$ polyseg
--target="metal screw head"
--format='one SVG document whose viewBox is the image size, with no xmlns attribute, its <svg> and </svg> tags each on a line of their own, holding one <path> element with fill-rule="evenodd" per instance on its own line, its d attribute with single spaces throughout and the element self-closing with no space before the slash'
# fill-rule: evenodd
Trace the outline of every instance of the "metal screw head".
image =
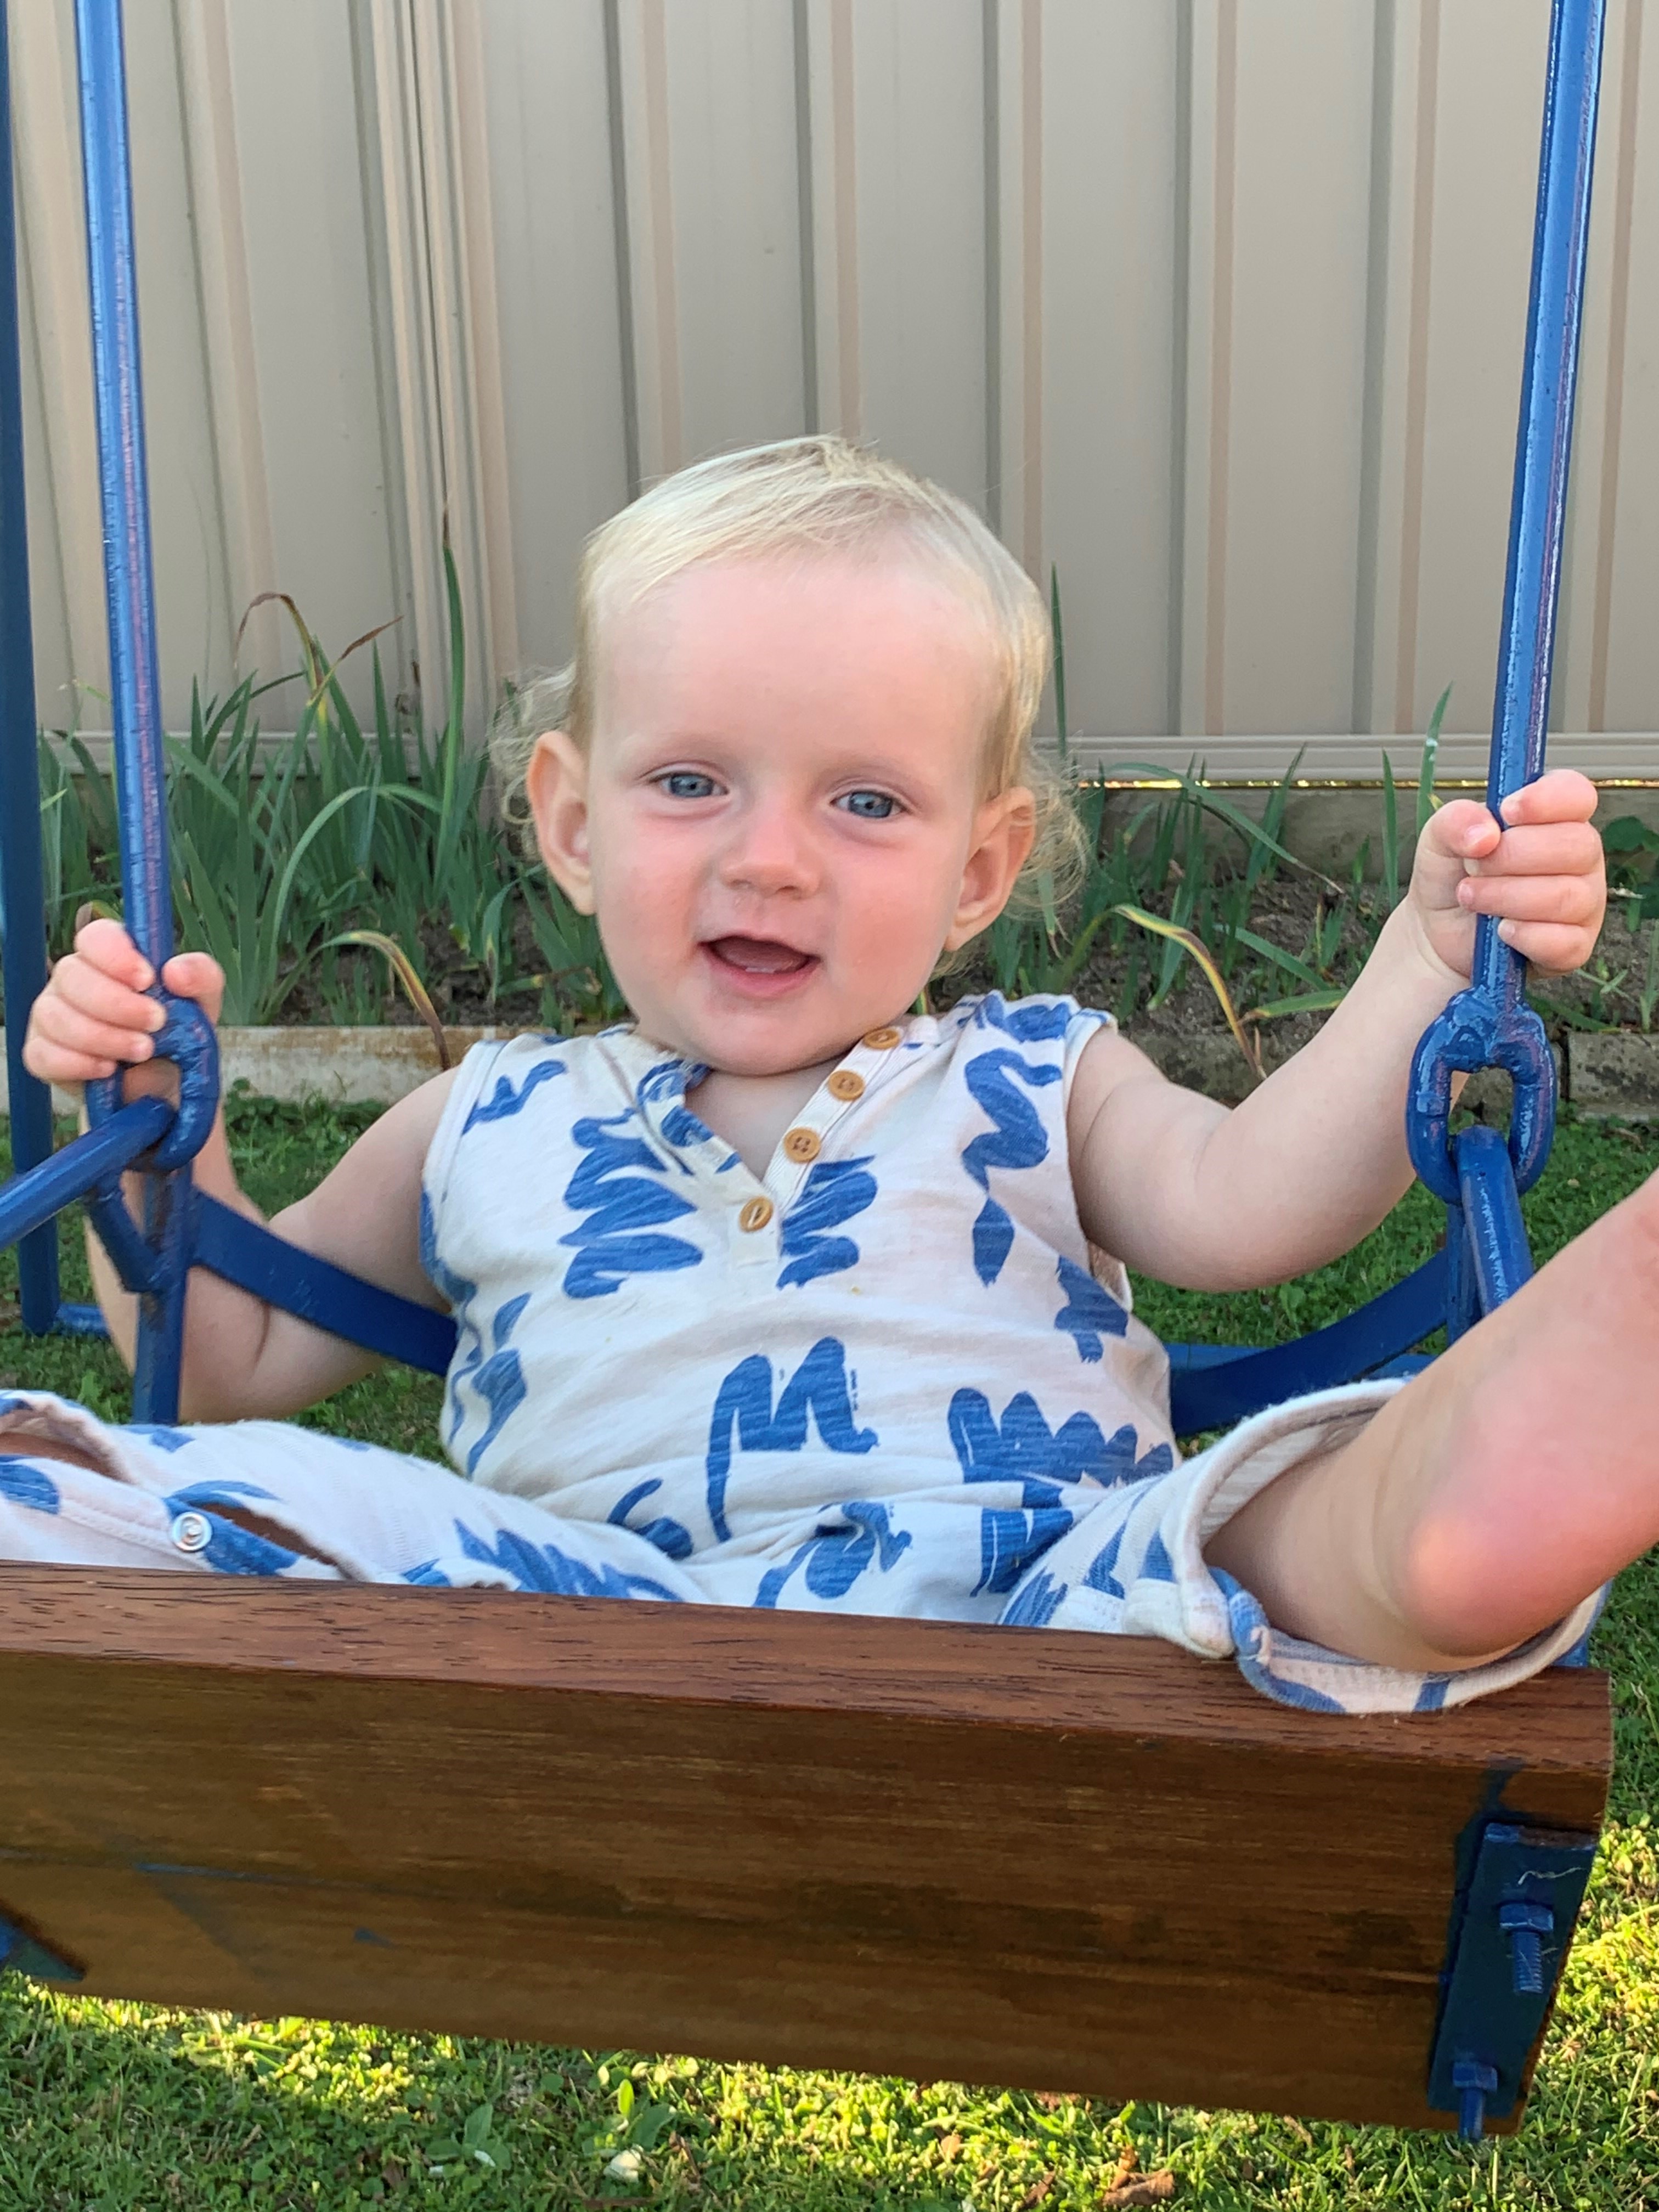
<svg viewBox="0 0 1659 2212">
<path fill-rule="evenodd" d="M 188 1554 L 198 1553 L 207 1549 L 213 1540 L 213 1523 L 206 1514 L 194 1510 L 185 1510 L 174 1516 L 169 1528 L 170 1540 L 178 1549 Z"/>
</svg>

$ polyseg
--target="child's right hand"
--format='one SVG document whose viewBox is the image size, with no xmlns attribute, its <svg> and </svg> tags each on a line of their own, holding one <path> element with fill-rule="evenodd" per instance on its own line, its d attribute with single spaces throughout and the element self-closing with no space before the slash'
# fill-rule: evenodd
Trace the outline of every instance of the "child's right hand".
<svg viewBox="0 0 1659 2212">
<path fill-rule="evenodd" d="M 57 963 L 32 1009 L 22 1054 L 25 1067 L 40 1079 L 70 1090 L 152 1060 L 155 1034 L 165 1019 L 162 1005 L 147 994 L 155 973 L 121 923 L 96 918 L 77 930 L 72 952 Z M 169 993 L 197 1002 L 211 1022 L 217 1023 L 226 982 L 221 966 L 204 953 L 177 955 L 165 964 L 161 980 Z M 173 1079 L 166 1065 L 139 1074 L 126 1086 L 131 1096 L 161 1090 Z"/>
</svg>

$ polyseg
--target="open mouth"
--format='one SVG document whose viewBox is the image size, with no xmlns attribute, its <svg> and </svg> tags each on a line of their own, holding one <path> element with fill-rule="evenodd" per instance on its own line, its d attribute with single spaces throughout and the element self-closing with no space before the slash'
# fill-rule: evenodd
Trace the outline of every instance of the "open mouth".
<svg viewBox="0 0 1659 2212">
<path fill-rule="evenodd" d="M 816 956 L 777 940 L 734 935 L 704 941 L 702 950 L 725 979 L 750 988 L 769 989 L 782 988 L 804 977 L 818 964 Z"/>
</svg>

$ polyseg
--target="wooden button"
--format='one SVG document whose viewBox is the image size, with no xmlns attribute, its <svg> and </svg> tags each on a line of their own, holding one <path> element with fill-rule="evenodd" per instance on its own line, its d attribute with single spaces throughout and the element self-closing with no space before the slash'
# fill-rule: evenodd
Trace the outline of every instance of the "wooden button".
<svg viewBox="0 0 1659 2212">
<path fill-rule="evenodd" d="M 854 1101 L 862 1095 L 866 1088 L 865 1079 L 852 1069 L 837 1069 L 828 1079 L 826 1087 L 832 1097 L 843 1101 Z"/>
<path fill-rule="evenodd" d="M 818 1133 L 808 1127 L 798 1127 L 787 1133 L 782 1140 L 782 1150 L 787 1158 L 797 1164 L 805 1164 L 815 1160 L 822 1148 L 822 1140 Z"/>
<path fill-rule="evenodd" d="M 738 1225 L 744 1232 L 754 1232 L 764 1228 L 772 1221 L 775 1209 L 772 1201 L 765 1196 L 755 1196 L 744 1201 L 738 1216 Z"/>
<path fill-rule="evenodd" d="M 861 1042 L 867 1048 L 878 1050 L 890 1049 L 901 1042 L 901 1032 L 897 1028 L 890 1026 L 880 1026 L 864 1035 Z"/>
</svg>

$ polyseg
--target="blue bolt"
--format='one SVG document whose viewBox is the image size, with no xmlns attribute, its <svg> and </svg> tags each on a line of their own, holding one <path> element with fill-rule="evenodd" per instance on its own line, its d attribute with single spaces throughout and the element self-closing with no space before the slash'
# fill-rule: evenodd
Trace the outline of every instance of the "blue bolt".
<svg viewBox="0 0 1659 2212">
<path fill-rule="evenodd" d="M 1463 2140 L 1475 2143 L 1482 2140 L 1486 2099 L 1498 2089 L 1497 2070 L 1482 2062 L 1466 2057 L 1455 2061 L 1452 2070 L 1452 2087 L 1459 2095 L 1459 2134 Z"/>
<path fill-rule="evenodd" d="M 1541 1993 L 1543 1987 L 1541 1937 L 1554 1931 L 1554 1916 L 1549 1906 L 1530 1902 L 1510 1902 L 1499 1907 L 1499 1927 L 1508 1934 L 1510 1942 L 1513 1990 L 1516 1995 Z"/>
</svg>

